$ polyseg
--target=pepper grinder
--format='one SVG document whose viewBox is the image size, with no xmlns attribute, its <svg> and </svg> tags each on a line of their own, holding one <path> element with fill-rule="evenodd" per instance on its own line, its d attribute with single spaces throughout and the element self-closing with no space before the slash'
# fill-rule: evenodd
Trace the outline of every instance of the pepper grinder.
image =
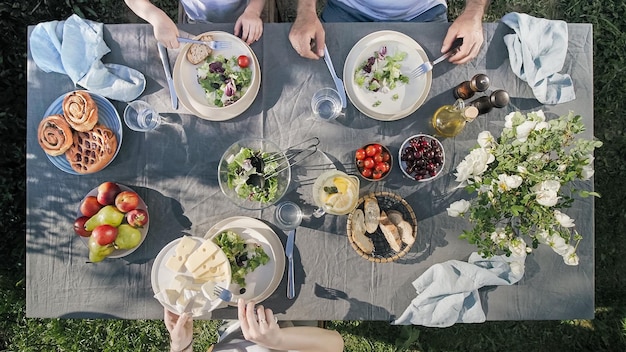
<svg viewBox="0 0 626 352">
<path fill-rule="evenodd" d="M 485 114 L 489 112 L 494 108 L 501 108 L 505 106 L 509 103 L 510 98 L 508 93 L 504 90 L 496 90 L 488 96 L 483 96 L 472 101 L 468 105 L 474 106 L 478 109 L 479 115 Z"/>
<path fill-rule="evenodd" d="M 457 99 L 468 99 L 472 97 L 477 92 L 482 92 L 488 89 L 490 85 L 490 81 L 487 75 L 479 73 L 473 76 L 471 80 L 460 83 L 453 91 L 454 97 Z"/>
</svg>

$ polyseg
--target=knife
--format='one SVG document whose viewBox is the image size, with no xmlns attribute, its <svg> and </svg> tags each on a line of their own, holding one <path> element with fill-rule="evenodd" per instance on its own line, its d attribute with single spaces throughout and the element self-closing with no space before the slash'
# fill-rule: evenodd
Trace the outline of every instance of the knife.
<svg viewBox="0 0 626 352">
<path fill-rule="evenodd" d="M 326 46 L 324 48 L 324 59 L 333 79 L 337 89 L 339 93 L 343 108 L 347 108 L 347 99 L 345 90 L 344 85 L 341 79 L 337 75 L 334 68 L 332 61 Z"/>
<path fill-rule="evenodd" d="M 287 240 L 285 253 L 289 263 L 288 268 L 287 296 L 288 299 L 293 299 L 295 296 L 294 275 L 293 254 L 295 238 L 295 229 L 293 229 L 288 232 L 288 236 Z"/>
<path fill-rule="evenodd" d="M 172 106 L 173 109 L 177 109 L 178 105 L 178 101 L 170 69 L 169 58 L 167 53 L 167 49 L 160 43 L 158 43 L 158 49 L 160 58 L 162 62 L 165 73 L 166 79 L 168 84 Z"/>
</svg>

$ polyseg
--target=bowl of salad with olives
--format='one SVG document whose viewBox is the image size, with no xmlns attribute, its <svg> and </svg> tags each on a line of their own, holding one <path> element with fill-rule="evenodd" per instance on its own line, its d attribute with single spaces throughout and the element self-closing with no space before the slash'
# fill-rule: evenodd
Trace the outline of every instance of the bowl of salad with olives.
<svg viewBox="0 0 626 352">
<path fill-rule="evenodd" d="M 228 199 L 241 208 L 252 210 L 262 209 L 274 204 L 283 197 L 289 187 L 291 179 L 291 170 L 288 158 L 275 142 L 261 138 L 247 138 L 238 141 L 231 145 L 223 154 L 218 166 L 218 179 L 221 191 Z"/>
</svg>

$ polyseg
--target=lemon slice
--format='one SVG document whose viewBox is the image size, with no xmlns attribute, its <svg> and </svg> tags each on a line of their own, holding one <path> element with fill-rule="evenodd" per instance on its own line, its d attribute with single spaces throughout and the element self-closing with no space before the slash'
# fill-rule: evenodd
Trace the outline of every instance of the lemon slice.
<svg viewBox="0 0 626 352">
<path fill-rule="evenodd" d="M 356 199 L 354 193 L 351 189 L 347 189 L 346 194 L 336 194 L 336 197 L 333 197 L 333 202 L 331 206 L 331 210 L 336 213 L 340 214 L 344 214 L 350 212 L 354 208 Z"/>
<path fill-rule="evenodd" d="M 339 192 L 339 193 L 344 194 L 347 192 L 349 185 L 350 181 L 342 177 L 336 177 L 333 179 L 333 183 Z"/>
</svg>

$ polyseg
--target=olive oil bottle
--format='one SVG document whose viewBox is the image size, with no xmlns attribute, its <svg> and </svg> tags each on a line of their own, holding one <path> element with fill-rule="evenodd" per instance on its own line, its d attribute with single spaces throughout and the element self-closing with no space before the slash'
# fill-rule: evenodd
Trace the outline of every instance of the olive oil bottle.
<svg viewBox="0 0 626 352">
<path fill-rule="evenodd" d="M 478 109 L 474 106 L 465 106 L 465 105 L 462 99 L 458 99 L 453 105 L 445 105 L 439 108 L 434 114 L 432 118 L 432 125 L 437 135 L 443 137 L 454 137 L 463 130 L 467 122 L 473 121 L 478 115 Z"/>
</svg>

